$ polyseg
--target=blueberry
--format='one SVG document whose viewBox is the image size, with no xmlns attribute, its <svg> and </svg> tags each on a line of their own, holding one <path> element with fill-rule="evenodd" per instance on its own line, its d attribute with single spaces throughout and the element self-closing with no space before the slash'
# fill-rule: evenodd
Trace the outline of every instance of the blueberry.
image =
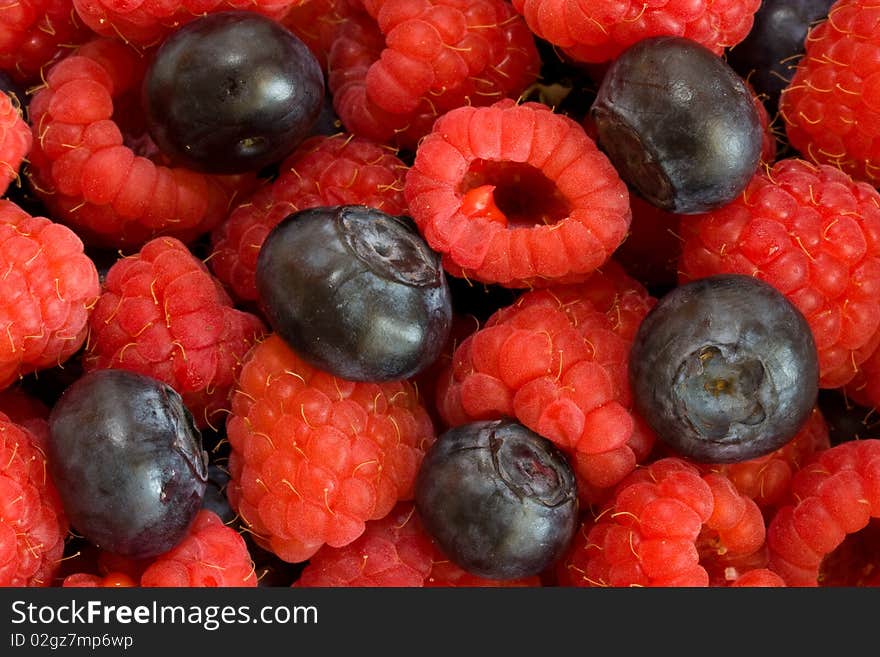
<svg viewBox="0 0 880 657">
<path fill-rule="evenodd" d="M 449 559 L 472 574 L 491 579 L 512 579 L 540 574 L 560 559 L 570 545 L 577 527 L 579 508 L 575 475 L 565 455 L 551 442 L 512 419 L 469 423 L 453 428 L 440 435 L 426 453 L 417 476 L 415 494 L 416 509 L 427 532 Z"/>
<path fill-rule="evenodd" d="M 661 209 L 681 214 L 705 212 L 729 202 L 741 193 L 755 172 L 760 161 L 762 129 L 751 95 L 744 82 L 725 61 L 700 44 L 682 37 L 654 37 L 641 40 L 623 52 L 608 68 L 591 109 L 598 133 L 598 144 L 612 162 L 620 175 L 640 196 Z"/>
<path fill-rule="evenodd" d="M 345 379 L 361 381 L 383 381 L 409 378 L 434 362 L 445 344 L 451 328 L 452 311 L 449 287 L 438 255 L 428 247 L 408 217 L 396 217 L 366 206 L 350 205 L 307 209 L 288 216 L 272 229 L 261 247 L 257 260 L 256 279 L 259 302 L 273 330 L 310 364 Z"/>
<path fill-rule="evenodd" d="M 258 170 L 287 156 L 313 130 L 322 109 L 325 89 L 323 74 L 315 57 L 300 39 L 276 21 L 250 11 L 229 11 L 206 15 L 186 24 L 167 38 L 158 49 L 145 74 L 142 97 L 150 135 L 162 151 L 188 167 L 210 173 L 237 173 Z"/>
<path fill-rule="evenodd" d="M 803 315 L 774 287 L 754 277 L 735 274 L 721 274 L 683 284 L 663 296 L 644 319 L 637 332 L 630 352 L 629 375 L 635 407 L 661 438 L 682 456 L 709 463 L 728 463 L 751 459 L 774 451 L 793 438 L 808 419 L 818 396 L 818 357 L 812 333 Z"/>
<path fill-rule="evenodd" d="M 727 52 L 727 60 L 731 67 L 750 82 L 755 91 L 763 97 L 768 111 L 772 115 L 776 114 L 780 95 L 793 76 L 798 61 L 805 51 L 805 40 L 811 25 L 827 16 L 833 0 L 764 0 L 754 18 L 754 24 L 746 38 Z"/>
<path fill-rule="evenodd" d="M 184 536 L 202 504 L 207 478 L 207 456 L 202 449 L 200 434 L 180 397 L 173 389 L 153 378 L 125 370 L 106 369 L 86 373 L 66 388 L 51 410 L 48 456 L 51 477 L 57 488 L 70 523 L 77 532 L 102 549 L 133 558 L 153 557 L 174 547 Z"/>
</svg>

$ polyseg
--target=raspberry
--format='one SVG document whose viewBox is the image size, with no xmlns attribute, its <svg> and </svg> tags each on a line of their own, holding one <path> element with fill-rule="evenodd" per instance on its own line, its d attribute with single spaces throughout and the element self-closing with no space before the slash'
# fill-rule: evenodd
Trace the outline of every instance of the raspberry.
<svg viewBox="0 0 880 657">
<path fill-rule="evenodd" d="M 851 586 L 875 568 L 878 531 L 878 524 L 872 520 L 880 515 L 880 439 L 863 439 L 840 444 L 819 453 L 793 476 L 791 488 L 793 502 L 781 508 L 773 517 L 767 529 L 767 543 L 770 552 L 769 567 L 783 578 L 789 586 L 839 585 L 842 578 Z M 869 561 L 850 563 L 843 557 L 856 555 L 859 538 L 872 544 Z M 842 547 L 845 554 L 837 554 Z"/>
<path fill-rule="evenodd" d="M 236 530 L 224 524 L 214 512 L 202 509 L 198 514 L 184 539 L 173 548 L 145 564 L 140 564 L 133 570 L 124 563 L 120 570 L 102 568 L 103 574 L 77 572 L 66 576 L 61 583 L 63 587 L 189 587 L 257 587 L 257 579 L 253 563 L 244 540 Z"/>
<path fill-rule="evenodd" d="M 729 585 L 732 587 L 784 587 L 785 583 L 783 579 L 767 568 L 761 568 L 745 572 L 736 579 Z"/>
<path fill-rule="evenodd" d="M 838 0 L 831 8 L 827 19 L 819 23 L 809 31 L 805 44 L 805 55 L 799 62 L 791 81 L 781 94 L 779 109 L 790 144 L 804 156 L 814 162 L 832 165 L 875 186 L 880 182 L 880 70 L 877 60 L 880 55 L 880 7 L 864 0 Z"/>
<path fill-rule="evenodd" d="M 93 36 L 90 30 L 79 22 L 74 12 L 72 0 L 0 0 L 0 70 L 9 72 L 13 79 L 21 84 L 39 83 L 41 71 L 48 65 L 62 56 L 71 46 L 79 44 Z"/>
<path fill-rule="evenodd" d="M 7 271 L 0 278 L 0 322 L 6 337 L 0 341 L 0 388 L 7 387 L 24 374 L 60 365 L 78 351 L 86 340 L 88 315 L 100 292 L 98 274 L 94 264 L 84 253 L 82 243 L 71 230 L 44 217 L 32 217 L 9 200 L 0 200 L 0 257 Z"/>
<path fill-rule="evenodd" d="M 260 546 L 275 553 L 280 559 L 293 563 L 309 559 L 324 543 L 337 548 L 352 542 L 363 533 L 366 521 L 385 517 L 399 500 L 412 499 L 416 472 L 426 449 L 435 438 L 432 423 L 410 382 L 366 383 L 346 381 L 309 366 L 276 335 L 270 335 L 252 350 L 243 365 L 232 399 L 232 411 L 226 424 L 230 445 L 228 498 Z"/>
<path fill-rule="evenodd" d="M 155 559 L 141 575 L 140 582 L 141 587 L 257 587 L 257 579 L 252 560 L 243 537 L 233 528 L 224 524 L 214 512 L 203 509 L 198 513 L 187 535 L 178 545 Z"/>
<path fill-rule="evenodd" d="M 436 122 L 431 133 L 419 145 L 412 168 L 407 174 L 404 192 L 412 216 L 429 245 L 442 254 L 445 268 L 451 275 L 512 287 L 529 287 L 581 281 L 608 259 L 625 237 L 631 218 L 626 185 L 580 124 L 538 103 L 530 102 L 519 105 L 508 99 L 485 108 L 465 107 L 448 112 Z"/>
<path fill-rule="evenodd" d="M 880 197 L 871 185 L 856 181 L 830 165 L 813 165 L 797 158 L 787 158 L 756 174 L 742 196 L 722 208 L 681 222 L 680 229 L 684 240 L 680 264 L 680 282 L 721 273 L 738 273 L 756 276 L 776 287 L 804 314 L 814 334 L 819 357 L 821 388 L 841 387 L 855 377 L 859 365 L 869 357 L 880 341 Z"/>
<path fill-rule="evenodd" d="M 664 35 L 685 37 L 700 43 L 719 55 L 744 39 L 752 28 L 754 17 L 760 6 L 760 0 L 695 1 L 677 0 L 655 2 L 598 0 L 593 2 L 572 2 L 568 0 L 511 0 L 515 9 L 522 14 L 532 31 L 539 37 L 548 41 L 578 62 L 598 63 L 615 59 L 625 48 L 645 38 Z"/>
<path fill-rule="evenodd" d="M 489 579 L 475 575 L 464 570 L 448 559 L 435 548 L 435 553 L 433 565 L 424 583 L 425 587 L 441 588 L 460 587 L 505 588 L 538 587 L 543 585 L 540 576 L 512 579 L 497 580 Z"/>
<path fill-rule="evenodd" d="M 28 430 L 12 421 L 4 414 L 0 412 L 0 587 L 49 586 L 60 566 L 68 524 L 57 492 L 47 473 L 46 458 L 37 439 Z"/>
<path fill-rule="evenodd" d="M 532 33 L 508 3 L 500 0 L 363 0 L 363 12 L 350 14 L 335 33 L 328 57 L 328 84 L 336 113 L 350 132 L 413 150 L 421 137 L 428 133 L 434 120 L 449 110 L 466 105 L 482 106 L 504 98 L 517 98 L 537 77 L 541 63 Z"/>
<path fill-rule="evenodd" d="M 158 0 L 147 0 L 137 3 L 131 3 L 124 0 L 73 0 L 73 5 L 79 18 L 98 35 L 109 37 L 139 46 L 148 47 L 156 45 L 166 36 L 179 27 L 199 16 L 230 10 L 248 10 L 279 20 L 289 8 L 308 0 L 180 0 L 173 2 Z"/>
<path fill-rule="evenodd" d="M 830 447 L 829 430 L 821 412 L 816 408 L 804 426 L 790 442 L 773 452 L 764 456 L 736 463 L 720 465 L 700 464 L 701 472 L 715 472 L 725 475 L 734 485 L 740 493 L 754 500 L 762 510 L 772 513 L 778 506 L 787 501 L 791 486 L 792 476 L 802 465 L 816 453 Z"/>
<path fill-rule="evenodd" d="M 0 92 L 0 196 L 4 195 L 10 183 L 18 179 L 20 166 L 30 151 L 33 139 L 31 133 L 30 128 L 23 118 L 20 108 L 10 95 Z"/>
<path fill-rule="evenodd" d="M 240 364 L 246 353 L 266 330 L 259 317 L 236 309 L 220 284 L 182 242 L 172 237 L 160 237 L 149 241 L 136 255 L 120 258 L 107 272 L 102 292 L 89 319 L 89 340 L 82 360 L 85 371 L 110 368 L 128 369 L 165 382 L 177 391 L 201 428 L 217 424 L 215 414 L 228 408 L 229 398 Z"/>
<path fill-rule="evenodd" d="M 565 563 L 562 579 L 576 586 L 676 586 L 703 587 L 711 585 L 708 569 L 716 559 L 748 556 L 759 551 L 764 544 L 765 526 L 759 509 L 751 499 L 738 494 L 730 481 L 720 474 L 712 473 L 701 476 L 696 468 L 678 457 L 660 458 L 635 470 L 619 484 L 613 497 L 594 521 L 586 521 Z"/>
<path fill-rule="evenodd" d="M 209 263 L 212 270 L 239 301 L 256 301 L 258 297 L 256 287 L 256 263 L 260 248 L 269 232 L 284 218 L 297 211 L 313 207 L 339 205 L 365 205 L 379 209 L 391 215 L 406 214 L 406 203 L 403 197 L 403 178 L 407 167 L 395 154 L 393 150 L 367 139 L 345 134 L 331 136 L 315 136 L 308 139 L 281 163 L 279 176 L 233 210 L 227 219 L 212 232 L 211 238 L 213 251 Z"/>
<path fill-rule="evenodd" d="M 45 86 L 35 93 L 28 107 L 34 141 L 31 157 L 30 178 L 33 187 L 57 220 L 75 228 L 83 241 L 96 246 L 137 248 L 156 235 L 172 235 L 186 242 L 214 228 L 226 215 L 238 187 L 246 188 L 253 176 L 213 176 L 155 163 L 125 144 L 141 140 L 148 155 L 157 155 L 155 147 L 142 133 L 127 134 L 117 122 L 117 115 L 133 122 L 143 114 L 135 109 L 145 62 L 123 43 L 109 39 L 95 39 L 75 50 L 51 68 L 46 77 Z"/>
<path fill-rule="evenodd" d="M 631 471 L 651 451 L 654 437 L 644 422 L 633 414 L 627 375 L 628 352 L 637 327 L 654 302 L 641 285 L 624 274 L 619 265 L 611 262 L 583 284 L 545 288 L 523 293 L 514 304 L 500 309 L 455 349 L 452 363 L 438 386 L 437 409 L 449 426 L 458 426 L 471 421 L 513 417 L 532 430 L 550 440 L 571 455 L 578 478 L 579 496 L 593 503 Z"/>
<path fill-rule="evenodd" d="M 329 53 L 336 35 L 336 30 L 349 16 L 364 12 L 360 0 L 309 0 L 296 3 L 280 18 L 280 22 L 304 42 L 318 61 L 326 76 L 329 70 L 328 61 Z"/>
</svg>

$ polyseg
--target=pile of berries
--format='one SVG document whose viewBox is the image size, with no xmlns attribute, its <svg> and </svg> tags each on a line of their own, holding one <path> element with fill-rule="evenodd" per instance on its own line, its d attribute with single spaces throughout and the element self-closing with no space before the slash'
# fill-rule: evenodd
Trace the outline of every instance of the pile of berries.
<svg viewBox="0 0 880 657">
<path fill-rule="evenodd" d="M 143 0 L 0 0 L 0 586 L 58 587 L 349 586 L 465 587 L 672 586 L 751 587 L 880 585 L 880 432 L 871 418 L 880 399 L 880 7 L 865 0 L 759 0 L 573 3 L 562 0 Z"/>
</svg>

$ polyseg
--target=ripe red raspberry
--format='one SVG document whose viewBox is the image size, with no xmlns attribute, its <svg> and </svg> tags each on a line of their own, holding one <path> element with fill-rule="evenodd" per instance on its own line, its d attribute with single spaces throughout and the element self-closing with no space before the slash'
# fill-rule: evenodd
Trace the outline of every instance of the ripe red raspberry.
<svg viewBox="0 0 880 657">
<path fill-rule="evenodd" d="M 141 587 L 256 587 L 258 583 L 252 560 L 243 537 L 232 527 L 225 525 L 216 513 L 202 508 L 197 515 L 185 538 L 172 549 L 156 558 L 141 575 L 140 582 Z"/>
<path fill-rule="evenodd" d="M 231 10 L 248 10 L 279 20 L 289 8 L 306 0 L 178 0 L 171 2 L 160 0 L 144 0 L 134 3 L 123 0 L 73 0 L 73 5 L 78 16 L 89 28 L 99 35 L 116 39 L 139 46 L 148 47 L 159 44 L 163 38 L 179 27 L 202 15 Z"/>
<path fill-rule="evenodd" d="M 201 428 L 222 425 L 224 417 L 217 418 L 217 413 L 228 409 L 230 393 L 242 360 L 249 349 L 266 331 L 259 316 L 235 309 L 229 296 L 203 263 L 178 239 L 160 236 L 148 242 L 137 254 L 119 259 L 107 272 L 102 291 L 89 319 L 89 337 L 83 359 L 85 371 L 112 368 L 126 369 L 150 376 L 166 383 L 177 391 Z"/>
<path fill-rule="evenodd" d="M 785 581 L 772 571 L 766 568 L 760 568 L 745 572 L 735 579 L 730 585 L 732 587 L 785 587 Z"/>
<path fill-rule="evenodd" d="M 625 275 L 619 265 L 611 261 L 584 283 L 533 290 L 523 294 L 511 305 L 500 309 L 455 349 L 452 363 L 438 385 L 436 408 L 450 427 L 473 421 L 513 417 L 532 430 L 550 440 L 571 455 L 578 478 L 579 495 L 588 503 L 597 501 L 647 457 L 654 443 L 654 436 L 645 423 L 633 413 L 627 370 L 629 349 L 638 325 L 655 302 L 639 283 Z"/>
<path fill-rule="evenodd" d="M 410 382 L 364 383 L 344 380 L 309 366 L 277 336 L 271 335 L 251 351 L 242 368 L 232 399 L 232 412 L 226 424 L 230 445 L 228 498 L 260 546 L 275 553 L 281 559 L 295 564 L 311 557 L 324 543 L 337 548 L 352 542 L 363 533 L 366 521 L 385 517 L 399 500 L 412 499 L 416 473 L 425 450 L 435 438 L 432 423 Z"/>
<path fill-rule="evenodd" d="M 390 148 L 367 139 L 341 133 L 333 136 L 315 136 L 306 140 L 287 158 L 281 163 L 279 176 L 233 210 L 227 219 L 213 231 L 211 237 L 213 251 L 208 263 L 214 273 L 239 301 L 257 301 L 256 263 L 260 248 L 269 232 L 285 217 L 299 210 L 320 206 L 358 204 L 378 208 L 391 215 L 406 214 L 406 205 L 402 191 L 406 166 Z"/>
<path fill-rule="evenodd" d="M 94 34 L 78 20 L 74 12 L 72 0 L 0 0 L 0 70 L 8 72 L 15 81 L 25 85 L 39 82 L 42 70 L 65 53 L 70 47 L 82 43 Z"/>
<path fill-rule="evenodd" d="M 6 271 L 0 277 L 0 327 L 3 337 L 0 341 L 0 388 L 7 387 L 24 374 L 60 365 L 78 351 L 86 340 L 88 316 L 100 292 L 100 284 L 95 264 L 84 254 L 82 242 L 71 230 L 44 217 L 33 217 L 9 200 L 0 200 L 0 258 Z"/>
<path fill-rule="evenodd" d="M 572 58 L 581 62 L 602 62 L 614 59 L 627 47 L 645 38 L 656 36 L 681 36 L 697 41 L 719 55 L 726 49 L 742 41 L 752 28 L 754 16 L 761 4 L 760 0 L 670 0 L 658 2 L 595 0 L 591 2 L 572 2 L 568 0 L 512 0 L 513 5 L 524 17 L 535 34 L 558 47 Z"/>
<path fill-rule="evenodd" d="M 656 460 L 634 471 L 618 485 L 614 495 L 595 520 L 586 521 L 565 561 L 561 576 L 564 581 L 576 586 L 710 586 L 710 577 L 706 567 L 715 568 L 714 560 L 748 556 L 761 550 L 765 537 L 765 525 L 759 509 L 752 500 L 737 493 L 732 483 L 722 475 L 711 473 L 702 476 L 694 466 L 679 458 L 671 457 Z"/>
<path fill-rule="evenodd" d="M 46 458 L 35 437 L 26 429 L 10 420 L 5 414 L 0 413 L 0 587 L 48 587 L 59 569 L 69 526 L 57 492 L 47 473 Z"/>
<path fill-rule="evenodd" d="M 55 219 L 73 227 L 84 241 L 98 246 L 136 248 L 157 235 L 172 235 L 186 242 L 214 228 L 226 215 L 238 188 L 248 185 L 254 176 L 213 176 L 156 163 L 127 144 L 142 143 L 145 154 L 162 161 L 154 145 L 139 128 L 129 133 L 119 119 L 136 124 L 143 116 L 137 101 L 146 61 L 119 40 L 95 39 L 75 50 L 51 68 L 46 77 L 45 86 L 35 93 L 28 108 L 34 141 L 30 161 L 30 182 Z"/>
<path fill-rule="evenodd" d="M 808 33 L 805 44 L 805 55 L 799 61 L 792 80 L 781 94 L 779 108 L 790 144 L 805 157 L 815 162 L 832 165 L 875 186 L 880 184 L 880 67 L 877 60 L 880 55 L 880 7 L 865 0 L 838 0 L 829 10 L 828 19 L 819 23 Z"/>
<path fill-rule="evenodd" d="M 326 75 L 329 69 L 328 64 L 329 53 L 336 35 L 336 31 L 349 16 L 363 13 L 364 9 L 360 0 L 309 0 L 295 3 L 278 21 L 303 41 L 315 57 Z"/>
<path fill-rule="evenodd" d="M 519 105 L 508 99 L 487 107 L 465 107 L 452 110 L 439 119 L 417 149 L 415 162 L 407 174 L 404 192 L 412 216 L 431 247 L 442 254 L 444 266 L 452 275 L 512 287 L 532 287 L 581 281 L 608 259 L 624 238 L 632 218 L 626 185 L 580 124 L 542 104 L 530 102 Z"/>
<path fill-rule="evenodd" d="M 147 563 L 137 564 L 132 568 L 128 563 L 117 569 L 101 564 L 101 574 L 78 572 L 65 576 L 61 583 L 62 587 L 102 587 L 107 588 L 130 587 L 257 587 L 257 580 L 254 565 L 244 540 L 234 528 L 223 524 L 222 520 L 212 511 L 202 509 L 197 515 L 186 535 L 178 545 Z"/>
<path fill-rule="evenodd" d="M 719 465 L 715 464 L 698 464 L 702 472 L 715 472 L 725 475 L 734 485 L 740 493 L 754 500 L 766 514 L 772 514 L 779 505 L 788 501 L 791 490 L 791 481 L 794 473 L 816 453 L 831 447 L 828 427 L 821 413 L 817 407 L 802 429 L 786 445 L 764 456 L 736 463 Z"/>
<path fill-rule="evenodd" d="M 849 382 L 880 341 L 880 194 L 868 184 L 852 180 L 848 175 L 829 165 L 813 165 L 801 159 L 787 158 L 756 174 L 740 197 L 720 209 L 682 221 L 679 229 L 684 240 L 680 264 L 681 282 L 721 273 L 738 273 L 756 276 L 776 287 L 803 313 L 812 329 L 819 355 L 821 387 L 836 388 Z"/>
<path fill-rule="evenodd" d="M 858 585 L 864 577 L 876 585 L 876 555 L 879 533 L 876 518 L 880 517 L 880 439 L 863 439 L 842 443 L 819 453 L 793 477 L 791 489 L 793 502 L 781 508 L 773 517 L 768 527 L 769 567 L 783 578 L 788 586 Z M 846 557 L 859 556 L 859 540 L 866 540 L 871 549 L 868 560 L 862 558 L 851 562 Z"/>
<path fill-rule="evenodd" d="M 20 166 L 30 151 L 33 139 L 30 128 L 23 118 L 20 107 L 10 95 L 0 92 L 0 196 L 3 196 L 11 183 L 18 179 Z"/>
<path fill-rule="evenodd" d="M 328 85 L 336 112 L 348 130 L 359 135 L 413 149 L 420 138 L 429 132 L 435 119 L 451 109 L 467 105 L 482 106 L 504 98 L 517 98 L 537 77 L 541 63 L 532 33 L 507 1 L 498 0 L 363 0 L 363 12 L 348 15 L 335 34 L 328 58 Z"/>
</svg>

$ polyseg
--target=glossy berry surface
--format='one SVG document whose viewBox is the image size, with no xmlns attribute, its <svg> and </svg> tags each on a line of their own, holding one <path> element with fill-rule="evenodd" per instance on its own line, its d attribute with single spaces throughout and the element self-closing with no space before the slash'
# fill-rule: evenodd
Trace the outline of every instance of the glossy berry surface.
<svg viewBox="0 0 880 657">
<path fill-rule="evenodd" d="M 744 81 L 719 57 L 695 42 L 679 37 L 654 37 L 640 41 L 626 50 L 609 66 L 590 111 L 598 131 L 598 142 L 622 177 L 640 196 L 661 209 L 682 214 L 705 212 L 729 202 L 742 191 L 756 170 L 760 158 L 762 135 L 759 116 Z"/>
<path fill-rule="evenodd" d="M 756 278 L 737 274 L 706 277 L 677 287 L 660 299 L 639 327 L 630 354 L 629 372 L 635 406 L 661 439 L 683 456 L 710 463 L 727 463 L 748 460 L 772 452 L 791 440 L 808 418 L 818 397 L 818 358 L 812 333 L 802 314 L 778 290 Z"/>
<path fill-rule="evenodd" d="M 422 523 L 444 554 L 464 570 L 479 576 L 494 579 L 509 579 L 537 575 L 556 562 L 572 542 L 577 523 L 578 503 L 575 475 L 564 454 L 549 441 L 514 421 L 504 419 L 460 425 L 441 434 L 426 454 L 416 481 L 415 503 Z"/>
<path fill-rule="evenodd" d="M 143 102 L 151 136 L 163 152 L 189 168 L 211 173 L 235 173 L 258 170 L 283 158 L 310 134 L 320 115 L 324 98 L 324 78 L 316 59 L 301 40 L 275 21 L 252 12 L 232 11 L 213 14 L 194 20 L 175 32 L 162 43 L 148 69 L 143 84 Z"/>
<path fill-rule="evenodd" d="M 258 255 L 256 276 L 259 300 L 273 329 L 309 364 L 345 379 L 359 381 L 386 381 L 408 378 L 434 362 L 446 342 L 452 324 L 451 295 L 438 255 L 429 248 L 407 218 L 389 215 L 368 206 L 350 205 L 307 209 L 288 216 L 269 233 Z"/>
<path fill-rule="evenodd" d="M 50 471 L 74 530 L 102 549 L 133 558 L 154 556 L 172 548 L 183 538 L 202 503 L 207 479 L 207 455 L 202 451 L 201 436 L 179 395 L 170 387 L 152 378 L 124 370 L 106 369 L 83 375 L 67 388 L 53 407 L 49 418 L 50 434 L 48 449 Z"/>
</svg>

